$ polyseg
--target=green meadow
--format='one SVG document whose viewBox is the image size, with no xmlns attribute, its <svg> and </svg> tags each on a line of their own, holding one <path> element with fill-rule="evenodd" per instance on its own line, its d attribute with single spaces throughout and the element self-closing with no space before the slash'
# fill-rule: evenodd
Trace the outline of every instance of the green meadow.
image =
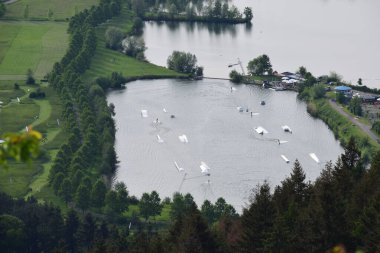
<svg viewBox="0 0 380 253">
<path fill-rule="evenodd" d="M 66 51 L 68 43 L 67 24 L 54 22 L 8 22 L 2 21 L 0 24 L 0 80 L 24 80 L 26 73 L 29 68 L 33 71 L 35 79 L 42 79 L 52 68 L 53 64 L 61 59 Z"/>
<path fill-rule="evenodd" d="M 69 18 L 82 10 L 91 6 L 99 4 L 99 0 L 39 0 L 20 0 L 7 6 L 7 11 L 4 18 L 13 19 L 45 19 L 49 18 L 49 9 L 51 14 L 50 19 L 63 20 Z"/>
<path fill-rule="evenodd" d="M 90 69 L 86 71 L 83 80 L 92 81 L 101 76 L 105 77 L 110 76 L 112 72 L 117 72 L 121 73 L 126 77 L 162 76 L 170 77 L 177 76 L 182 76 L 182 75 L 169 69 L 151 64 L 147 62 L 139 61 L 118 51 L 105 48 L 105 32 L 108 27 L 112 26 L 120 28 L 127 33 L 131 29 L 133 17 L 129 11 L 123 9 L 121 15 L 98 27 L 97 32 L 97 47 L 95 55 L 92 60 Z"/>
</svg>

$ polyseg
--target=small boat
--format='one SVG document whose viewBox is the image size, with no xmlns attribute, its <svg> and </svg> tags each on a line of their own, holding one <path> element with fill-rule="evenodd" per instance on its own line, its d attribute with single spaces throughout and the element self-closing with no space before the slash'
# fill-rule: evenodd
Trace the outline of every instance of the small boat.
<svg viewBox="0 0 380 253">
<path fill-rule="evenodd" d="M 256 132 L 262 135 L 265 134 L 269 133 L 268 132 L 267 130 L 260 126 L 258 127 L 256 127 L 255 130 Z"/>
<path fill-rule="evenodd" d="M 310 156 L 315 162 L 320 163 L 320 161 L 318 157 L 317 157 L 315 153 L 311 153 L 309 154 Z"/>
<path fill-rule="evenodd" d="M 238 108 L 237 106 L 237 110 L 240 112 L 243 112 L 244 110 L 244 108 L 239 106 Z"/>
<path fill-rule="evenodd" d="M 264 105 L 266 104 L 265 101 L 260 101 L 262 102 L 259 104 Z"/>
<path fill-rule="evenodd" d="M 287 163 L 289 163 L 290 162 L 285 155 L 281 155 L 282 159 Z"/>
<path fill-rule="evenodd" d="M 169 117 L 174 118 L 175 118 L 175 115 L 172 115 Z"/>
<path fill-rule="evenodd" d="M 289 126 L 285 125 L 281 127 L 283 128 L 282 129 L 286 132 L 292 133 L 292 131 Z"/>
</svg>

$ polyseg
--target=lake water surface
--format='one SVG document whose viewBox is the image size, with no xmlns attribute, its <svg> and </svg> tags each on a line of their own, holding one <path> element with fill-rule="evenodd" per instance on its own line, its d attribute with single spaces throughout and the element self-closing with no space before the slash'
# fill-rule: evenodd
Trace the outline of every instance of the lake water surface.
<svg viewBox="0 0 380 253">
<path fill-rule="evenodd" d="M 157 190 L 161 197 L 170 196 L 176 191 L 190 192 L 199 205 L 207 198 L 214 202 L 218 197 L 223 197 L 240 211 L 248 199 L 251 189 L 264 180 L 268 180 L 273 187 L 289 176 L 294 160 L 298 158 L 307 174 L 308 179 L 313 180 L 318 176 L 326 161 L 336 160 L 339 154 L 343 151 L 331 132 L 322 121 L 311 118 L 307 113 L 305 103 L 297 100 L 295 92 L 277 92 L 248 85 L 235 86 L 231 93 L 231 84 L 227 81 L 204 80 L 198 81 L 157 80 L 153 81 L 138 81 L 128 84 L 127 90 L 110 92 L 108 100 L 116 105 L 117 142 L 116 147 L 120 162 L 116 180 L 125 182 L 131 194 L 141 197 L 142 193 Z M 209 177 L 202 175 L 200 166 L 202 160 L 211 168 Z M 269 133 L 263 136 L 255 132 L 254 127 L 263 126 Z M 309 157 L 309 153 L 315 153 L 322 163 L 318 164 Z M 238 105 L 255 112 L 253 116 L 248 112 L 238 112 Z M 292 134 L 284 132 L 280 126 L 287 125 L 293 130 Z M 185 134 L 190 142 L 182 143 L 177 137 Z M 141 113 L 142 108 L 148 111 L 148 118 L 142 118 Z M 177 171 L 174 162 L 185 169 L 182 173 Z M 291 162 L 287 165 L 280 155 L 285 155 Z M 188 178 L 180 187 L 185 172 Z M 259 105 L 262 100 L 266 100 L 266 106 Z M 279 145 L 277 139 L 288 142 Z M 164 142 L 158 143 L 157 134 Z M 158 118 L 161 124 L 152 123 Z"/>
<path fill-rule="evenodd" d="M 156 64 L 166 66 L 166 60 L 173 50 L 191 52 L 197 56 L 199 64 L 205 67 L 206 76 L 227 77 L 230 71 L 228 64 L 237 62 L 236 58 L 240 58 L 245 68 L 250 60 L 262 54 L 267 54 L 270 58 L 274 69 L 280 72 L 297 70 L 299 66 L 304 66 L 315 75 L 329 74 L 330 71 L 335 71 L 339 74 L 343 75 L 343 79 L 356 84 L 359 77 L 363 78 L 363 83 L 369 86 L 380 88 L 380 14 L 380 1 L 376 0 L 237 0 L 231 1 L 242 10 L 244 6 L 251 6 L 254 14 L 253 25 L 249 27 L 243 24 L 237 25 L 221 26 L 197 24 L 173 24 L 146 22 L 143 36 L 148 48 L 146 52 L 147 59 Z"/>
<path fill-rule="evenodd" d="M 251 191 L 258 183 L 268 180 L 273 188 L 288 176 L 296 157 L 301 163 L 310 181 L 318 176 L 326 161 L 335 160 L 343 151 L 331 132 L 323 122 L 312 118 L 307 114 L 305 103 L 297 100 L 295 92 L 276 92 L 248 85 L 234 86 L 235 90 L 231 92 L 231 84 L 227 81 L 208 80 L 198 81 L 156 80 L 129 83 L 127 90 L 111 92 L 107 99 L 116 105 L 117 142 L 116 147 L 120 165 L 115 179 L 126 183 L 131 194 L 140 197 L 143 192 L 157 190 L 161 197 L 170 196 L 176 191 L 190 192 L 199 205 L 207 198 L 214 202 L 218 197 L 223 197 L 240 211 L 247 201 Z M 327 74 L 331 71 L 336 71 L 349 81 L 355 82 L 360 76 L 367 85 L 380 88 L 380 49 L 380 35 L 378 31 L 380 24 L 380 0 L 237 0 L 233 2 L 240 7 L 251 6 L 254 12 L 253 25 L 222 26 L 195 24 L 146 23 L 143 35 L 148 48 L 146 52 L 147 60 L 165 67 L 167 58 L 175 49 L 195 53 L 200 65 L 204 66 L 206 76 L 227 77 L 230 70 L 227 66 L 240 58 L 245 67 L 250 60 L 264 53 L 270 56 L 274 69 L 280 71 L 294 71 L 301 65 L 305 66 L 315 75 Z M 209 176 L 203 176 L 200 169 L 201 160 L 211 168 Z M 253 131 L 259 125 L 268 130 L 268 134 L 262 136 Z M 249 112 L 238 112 L 238 105 L 259 114 L 251 116 Z M 293 130 L 293 134 L 286 133 L 280 128 L 286 124 Z M 315 153 L 321 161 L 320 165 L 310 158 L 310 153 Z M 148 118 L 141 118 L 141 109 L 148 109 Z M 188 143 L 180 142 L 178 136 L 187 135 Z M 177 171 L 174 162 L 185 169 L 182 173 Z M 285 155 L 291 162 L 286 164 L 280 155 Z M 163 139 L 164 143 L 158 143 L 157 134 Z M 158 118 L 161 124 L 156 125 L 152 122 Z M 289 142 L 279 145 L 277 139 Z M 261 100 L 267 101 L 265 106 L 260 105 Z M 176 118 L 169 118 L 172 113 Z"/>
</svg>

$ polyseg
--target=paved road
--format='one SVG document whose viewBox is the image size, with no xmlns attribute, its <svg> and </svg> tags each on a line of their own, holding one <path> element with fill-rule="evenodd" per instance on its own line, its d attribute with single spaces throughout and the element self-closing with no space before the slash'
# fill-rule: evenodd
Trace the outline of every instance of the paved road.
<svg viewBox="0 0 380 253">
<path fill-rule="evenodd" d="M 363 131 L 372 139 L 377 142 L 380 143 L 380 138 L 375 135 L 371 130 L 371 126 L 365 125 L 367 124 L 362 123 L 356 119 L 354 117 L 343 110 L 340 105 L 337 104 L 337 103 L 330 100 L 329 99 L 329 104 L 336 110 L 347 118 L 354 124 L 357 126 Z"/>
</svg>

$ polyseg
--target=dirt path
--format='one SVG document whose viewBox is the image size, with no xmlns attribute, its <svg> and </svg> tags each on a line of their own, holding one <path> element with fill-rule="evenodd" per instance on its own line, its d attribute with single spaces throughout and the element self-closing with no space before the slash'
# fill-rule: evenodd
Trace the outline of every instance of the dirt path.
<svg viewBox="0 0 380 253">
<path fill-rule="evenodd" d="M 4 4 L 9 4 L 19 1 L 17 0 L 7 0 L 9 1 L 5 1 Z"/>
<path fill-rule="evenodd" d="M 365 125 L 367 124 L 362 123 L 356 119 L 354 117 L 343 110 L 340 105 L 337 104 L 337 103 L 330 100 L 329 99 L 329 104 L 336 110 L 347 118 L 354 124 L 357 126 L 363 131 L 372 139 L 378 143 L 380 143 L 380 138 L 375 135 L 371 130 L 371 126 Z"/>
</svg>

